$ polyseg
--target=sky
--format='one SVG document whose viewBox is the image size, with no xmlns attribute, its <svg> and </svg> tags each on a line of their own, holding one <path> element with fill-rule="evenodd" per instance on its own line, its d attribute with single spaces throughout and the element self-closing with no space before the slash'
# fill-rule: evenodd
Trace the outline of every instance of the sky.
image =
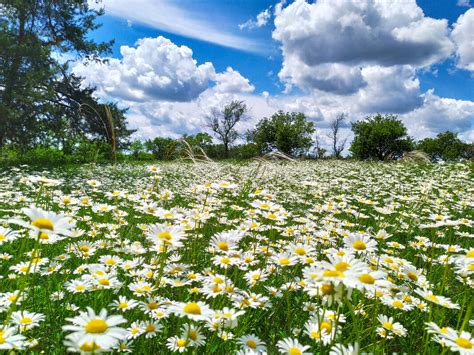
<svg viewBox="0 0 474 355">
<path fill-rule="evenodd" d="M 177 137 L 205 130 L 205 118 L 214 108 L 221 108 L 232 100 L 244 100 L 249 108 L 249 118 L 238 126 L 240 133 L 250 129 L 262 118 L 271 116 L 277 110 L 302 112 L 315 123 L 320 141 L 329 146 L 329 125 L 338 114 L 345 113 L 348 119 L 342 134 L 351 140 L 350 123 L 377 113 L 398 115 L 407 127 L 409 135 L 417 139 L 432 137 L 445 130 L 456 131 L 464 141 L 474 142 L 474 5 L 473 0 L 242 0 L 104 0 L 100 3 L 90 0 L 92 7 L 104 7 L 106 14 L 97 20 L 101 27 L 89 35 L 96 41 L 115 40 L 111 53 L 104 55 L 104 63 L 77 61 L 71 66 L 74 72 L 84 78 L 83 85 L 97 87 L 95 95 L 102 100 L 117 102 L 122 107 L 128 107 L 129 126 L 136 129 L 135 138 L 146 139 L 161 136 Z"/>
</svg>

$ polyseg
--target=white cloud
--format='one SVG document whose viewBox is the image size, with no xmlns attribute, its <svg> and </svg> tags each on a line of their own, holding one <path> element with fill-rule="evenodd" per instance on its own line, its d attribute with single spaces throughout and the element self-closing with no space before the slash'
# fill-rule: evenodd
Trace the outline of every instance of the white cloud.
<svg viewBox="0 0 474 355">
<path fill-rule="evenodd" d="M 271 5 L 270 7 L 260 12 L 257 16 L 255 20 L 251 19 L 245 22 L 246 23 L 239 24 L 239 29 L 243 30 L 244 29 L 251 29 L 258 28 L 262 27 L 266 25 L 270 19 L 272 15 L 271 10 Z"/>
<path fill-rule="evenodd" d="M 249 93 L 255 91 L 255 86 L 251 85 L 249 79 L 244 77 L 237 71 L 230 67 L 228 67 L 225 72 L 217 73 L 214 80 L 216 82 L 215 89 L 217 92 L 226 93 Z"/>
<path fill-rule="evenodd" d="M 89 5 L 94 8 L 101 7 L 105 7 L 106 13 L 135 22 L 144 24 L 164 31 L 213 43 L 224 46 L 252 52 L 261 52 L 263 47 L 253 40 L 232 33 L 230 29 L 226 29 L 223 23 L 216 24 L 215 21 L 210 21 L 210 17 L 208 13 L 200 13 L 196 8 L 192 11 L 187 10 L 185 6 L 179 6 L 180 2 L 169 0 L 104 0 L 100 2 L 93 0 L 89 0 Z"/>
<path fill-rule="evenodd" d="M 412 111 L 401 116 L 401 117 L 406 124 L 410 134 L 418 138 L 423 138 L 429 136 L 434 136 L 438 133 L 448 130 L 460 133 L 462 138 L 467 139 L 472 138 L 474 131 L 473 123 L 474 121 L 474 103 L 473 101 L 444 98 L 437 96 L 431 90 L 423 95 L 423 105 Z"/>
<path fill-rule="evenodd" d="M 471 7 L 472 5 L 470 4 L 470 0 L 458 0 L 457 2 L 457 6 L 466 7 Z"/>
<path fill-rule="evenodd" d="M 463 69 L 474 71 L 474 9 L 470 9 L 460 16 L 457 21 L 454 25 L 451 36 L 456 44 L 457 48 L 456 54 L 458 59 L 457 66 Z"/>
<path fill-rule="evenodd" d="M 208 62 L 198 65 L 192 57 L 193 53 L 191 49 L 185 46 L 177 46 L 169 40 L 161 36 L 156 38 L 145 38 L 138 41 L 136 47 L 122 46 L 120 50 L 122 59 L 109 58 L 107 62 L 100 62 L 78 63 L 73 69 L 74 73 L 85 78 L 84 84 L 97 87 L 97 94 L 102 97 L 108 97 L 132 101 L 160 100 L 175 101 L 188 101 L 194 99 L 202 92 L 208 88 L 209 83 L 215 76 L 215 71 L 212 63 Z"/>
<path fill-rule="evenodd" d="M 288 87 L 297 86 L 307 91 L 317 89 L 344 95 L 351 95 L 367 86 L 360 69 L 372 66 L 390 67 L 408 65 L 415 67 L 426 67 L 446 58 L 453 52 L 453 44 L 449 37 L 448 22 L 444 20 L 433 19 L 425 16 L 414 0 L 399 2 L 391 2 L 383 0 L 320 0 L 315 3 L 310 4 L 303 0 L 297 0 L 283 10 L 275 19 L 275 29 L 272 37 L 281 43 L 284 60 L 282 69 L 279 74 L 280 79 L 286 83 Z"/>
<path fill-rule="evenodd" d="M 235 99 L 243 99 L 247 102 L 255 104 L 252 110 L 260 114 L 265 106 L 265 98 L 252 95 L 255 88 L 250 81 L 230 66 L 223 72 L 216 73 L 213 64 L 209 62 L 199 65 L 193 58 L 193 51 L 185 46 L 178 46 L 162 36 L 155 38 L 145 38 L 138 41 L 136 47 L 121 46 L 122 58 L 110 58 L 103 62 L 77 62 L 72 69 L 74 73 L 84 78 L 83 86 L 96 86 L 95 95 L 102 99 L 118 101 L 121 107 L 129 107 L 128 115 L 130 127 L 138 129 L 136 137 L 142 139 L 151 138 L 158 135 L 163 136 L 177 137 L 185 133 L 196 133 L 203 130 L 206 115 L 215 107 L 220 107 Z M 240 127 L 244 130 L 248 128 L 245 123 Z"/>
</svg>

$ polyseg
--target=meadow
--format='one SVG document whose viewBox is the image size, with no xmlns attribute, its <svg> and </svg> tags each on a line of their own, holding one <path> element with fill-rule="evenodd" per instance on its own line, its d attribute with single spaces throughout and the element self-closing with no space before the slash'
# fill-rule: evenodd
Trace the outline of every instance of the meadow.
<svg viewBox="0 0 474 355">
<path fill-rule="evenodd" d="M 425 354 L 448 353 L 474 354 L 473 322 L 474 250 L 473 235 L 474 188 L 472 163 L 430 164 L 377 163 L 330 161 L 255 161 L 236 164 L 180 161 L 153 165 L 130 164 L 69 166 L 45 169 L 22 166 L 0 170 L 0 310 L 1 314 L 0 349 L 51 354 L 117 352 L 141 354 L 185 353 L 190 354 L 323 354 L 392 353 Z"/>
</svg>

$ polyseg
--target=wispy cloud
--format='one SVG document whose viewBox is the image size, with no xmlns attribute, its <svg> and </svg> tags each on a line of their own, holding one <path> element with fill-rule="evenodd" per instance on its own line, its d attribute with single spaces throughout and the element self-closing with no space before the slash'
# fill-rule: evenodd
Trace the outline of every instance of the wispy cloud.
<svg viewBox="0 0 474 355">
<path fill-rule="evenodd" d="M 217 23 L 212 22 L 212 16 L 189 10 L 183 7 L 183 3 L 169 0 L 136 0 L 132 1 L 126 0 L 103 0 L 98 6 L 94 0 L 89 0 L 90 5 L 96 7 L 105 7 L 106 14 L 117 16 L 136 23 L 141 23 L 157 29 L 184 36 L 216 44 L 249 52 L 262 52 L 262 46 L 254 40 L 238 35 L 226 30 Z"/>
</svg>

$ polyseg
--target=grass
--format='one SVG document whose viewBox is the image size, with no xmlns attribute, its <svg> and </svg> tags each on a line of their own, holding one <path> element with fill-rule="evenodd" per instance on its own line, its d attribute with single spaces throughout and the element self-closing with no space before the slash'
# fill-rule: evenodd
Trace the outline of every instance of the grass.
<svg viewBox="0 0 474 355">
<path fill-rule="evenodd" d="M 6 169 L 0 174 L 0 222 L 6 230 L 16 230 L 19 236 L 0 244 L 1 261 L 0 298 L 1 321 L 29 340 L 29 352 L 66 353 L 65 337 L 72 332 L 61 329 L 89 305 L 96 313 L 105 308 L 111 315 L 121 314 L 127 321 L 119 326 L 128 330 L 135 321 L 143 334 L 122 343 L 122 347 L 139 354 L 172 352 L 167 344 L 172 336 L 182 337 L 184 353 L 233 353 L 246 347 L 238 340 L 247 335 L 257 336 L 270 354 L 283 352 L 283 338 L 298 342 L 293 348 L 312 353 L 327 353 L 338 345 L 358 344 L 359 351 L 378 353 L 402 352 L 427 354 L 468 349 L 473 342 L 462 330 L 472 334 L 473 243 L 473 203 L 472 164 L 389 164 L 329 161 L 319 162 L 261 161 L 244 163 L 180 162 L 161 164 L 158 174 L 141 164 L 89 165 L 43 169 L 23 167 Z M 76 237 L 62 237 L 50 244 L 38 238 L 38 231 L 12 222 L 12 217 L 32 223 L 21 211 L 31 206 L 69 216 L 83 234 Z M 212 311 L 207 320 L 192 320 L 172 310 L 180 302 L 204 302 Z M 167 224 L 179 226 L 185 231 L 181 244 L 161 244 L 153 226 L 163 231 Z M 20 327 L 11 316 L 18 311 L 35 312 L 45 317 L 36 327 Z M 435 340 L 444 333 L 427 333 L 426 322 L 453 329 L 456 334 L 444 347 Z M 204 341 L 198 348 L 181 329 L 186 324 L 197 326 Z M 138 302 L 138 307 L 123 312 L 112 304 L 121 296 Z M 137 295 L 129 286 L 142 281 L 152 286 L 152 291 Z M 86 291 L 78 293 L 67 289 L 72 280 L 85 280 Z M 219 235 L 231 231 L 230 247 L 219 250 Z M 23 290 L 23 301 L 16 303 L 8 302 L 8 293 Z M 150 303 L 157 304 L 166 316 L 154 319 L 150 312 Z M 102 270 L 113 286 L 103 286 L 96 272 Z M 384 328 L 377 315 L 393 317 L 392 325 Z M 14 268 L 22 263 L 33 265 L 27 273 L 16 272 Z M 146 327 L 153 322 L 162 328 L 155 334 Z M 103 256 L 119 258 L 115 265 L 108 265 Z M 366 249 L 355 249 L 354 240 L 363 240 Z M 368 283 L 360 282 L 363 275 L 372 275 Z M 61 292 L 59 301 L 51 299 L 54 292 Z M 91 179 L 101 182 L 99 187 L 91 187 Z M 85 253 L 81 245 L 88 245 L 90 253 Z M 136 263 L 128 269 L 127 260 Z M 354 257 L 341 259 L 343 253 Z M 446 302 L 439 301 L 441 296 L 448 297 Z M 306 331 L 311 325 L 314 332 Z"/>
</svg>

